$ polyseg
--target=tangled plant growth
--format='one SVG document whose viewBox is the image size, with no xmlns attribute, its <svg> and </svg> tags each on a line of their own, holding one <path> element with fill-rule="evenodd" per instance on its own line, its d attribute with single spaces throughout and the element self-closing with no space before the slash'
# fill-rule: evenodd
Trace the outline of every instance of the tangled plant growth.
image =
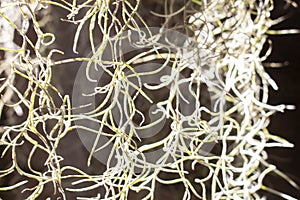
<svg viewBox="0 0 300 200">
<path fill-rule="evenodd" d="M 140 1 L 103 1 L 95 0 L 83 1 L 37 1 L 5 0 L 0 3 L 0 50 L 4 53 L 1 62 L 1 93 L 0 112 L 7 117 L 0 130 L 1 157 L 10 157 L 8 165 L 1 165 L 0 178 L 18 174 L 23 179 L 13 184 L 0 187 L 0 191 L 13 191 L 20 187 L 28 200 L 46 196 L 45 189 L 52 185 L 53 193 L 64 199 L 68 198 L 67 192 L 77 193 L 78 199 L 128 199 L 132 193 L 140 193 L 143 199 L 154 199 L 157 185 L 182 185 L 184 189 L 182 199 L 200 198 L 207 199 L 264 199 L 262 191 L 270 192 L 286 199 L 296 199 L 291 196 L 266 186 L 262 180 L 270 173 L 275 173 L 297 188 L 296 184 L 273 165 L 268 163 L 265 149 L 271 147 L 294 147 L 291 143 L 268 132 L 269 117 L 276 112 L 282 112 L 290 106 L 280 105 L 268 105 L 268 86 L 278 89 L 276 84 L 265 71 L 262 62 L 270 55 L 271 48 L 262 56 L 263 47 L 268 43 L 266 34 L 289 33 L 298 32 L 293 30 L 275 32 L 270 30 L 271 26 L 282 21 L 285 17 L 273 20 L 269 17 L 273 7 L 273 1 L 236 0 L 206 1 L 187 1 L 183 7 L 175 11 L 172 6 L 176 1 L 166 1 L 166 13 L 154 15 L 167 19 L 161 28 L 149 28 L 139 12 Z M 53 55 L 64 53 L 51 45 L 55 42 L 55 32 L 49 34 L 43 27 L 51 17 L 49 9 L 66 9 L 70 14 L 63 20 L 78 26 L 74 37 L 73 52 L 80 52 L 78 45 L 87 25 L 92 56 L 54 60 Z M 64 164 L 64 158 L 58 151 L 62 140 L 70 135 L 76 129 L 82 140 L 93 140 L 88 148 L 90 155 L 86 160 L 88 167 L 94 155 L 106 166 L 105 172 L 91 174 L 75 166 Z M 77 75 L 72 99 L 67 95 L 63 95 L 52 83 L 52 68 L 75 62 L 84 62 Z M 39 154 L 47 154 L 40 171 L 33 167 L 32 158 Z M 30 149 L 25 166 L 20 164 L 18 157 L 24 145 L 29 145 Z M 182 17 L 184 24 L 170 28 L 169 21 L 178 16 Z M 140 102 L 152 104 L 149 120 Z M 97 197 L 82 197 L 82 191 L 97 191 Z M 209 105 L 203 101 L 203 89 L 209 92 Z M 167 92 L 159 98 L 152 94 L 165 88 Z M 165 136 L 149 140 L 145 138 L 158 134 Z M 102 39 L 96 42 L 96 29 L 100 34 Z M 29 33 L 31 26 L 35 35 L 33 40 Z M 12 120 L 17 114 L 20 118 L 17 123 Z M 94 102 L 98 97 L 101 102 Z M 68 181 L 73 184 L 65 186 Z"/>
</svg>

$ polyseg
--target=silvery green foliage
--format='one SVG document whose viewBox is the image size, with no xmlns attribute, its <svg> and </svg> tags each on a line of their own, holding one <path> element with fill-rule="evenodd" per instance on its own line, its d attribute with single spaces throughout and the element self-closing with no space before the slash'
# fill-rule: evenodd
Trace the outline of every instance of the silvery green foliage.
<svg viewBox="0 0 300 200">
<path fill-rule="evenodd" d="M 1 1 L 0 17 L 0 49 L 5 52 L 1 65 L 1 72 L 5 75 L 1 80 L 0 92 L 4 92 L 0 106 L 0 111 L 5 106 L 10 106 L 16 114 L 25 118 L 22 122 L 1 127 L 0 144 L 3 148 L 2 156 L 11 152 L 11 166 L 0 171 L 0 177 L 4 177 L 16 172 L 26 179 L 13 185 L 1 187 L 0 191 L 9 191 L 21 187 L 30 194 L 26 199 L 36 199 L 42 196 L 45 188 L 51 183 L 54 187 L 54 193 L 58 191 L 62 199 L 66 198 L 65 191 L 77 193 L 78 199 L 127 199 L 130 192 L 145 193 L 143 199 L 155 199 L 154 194 L 158 183 L 165 185 L 174 185 L 180 183 L 184 188 L 183 199 L 190 199 L 194 196 L 205 199 L 264 199 L 259 191 L 268 191 L 289 200 L 294 198 L 264 185 L 263 180 L 269 173 L 275 173 L 297 188 L 296 184 L 273 165 L 267 162 L 268 155 L 265 149 L 271 147 L 294 147 L 291 143 L 268 132 L 269 117 L 276 112 L 282 112 L 288 107 L 284 105 L 268 105 L 268 86 L 277 89 L 277 85 L 266 72 L 262 63 L 269 55 L 271 47 L 264 56 L 260 56 L 263 46 L 268 42 L 266 33 L 276 33 L 269 28 L 276 22 L 269 17 L 273 7 L 272 1 L 237 0 L 203 1 L 194 0 L 188 3 L 198 9 L 188 16 L 184 30 L 193 33 L 186 35 L 163 27 L 149 28 L 139 14 L 138 9 L 141 2 L 88 0 L 82 3 L 75 0 L 70 3 L 66 1 L 19 1 Z M 85 36 L 83 28 L 87 24 L 91 51 L 90 56 L 52 60 L 53 54 L 64 54 L 51 46 L 55 41 L 55 33 L 46 33 L 41 26 L 52 13 L 44 11 L 59 7 L 67 10 L 70 14 L 63 20 L 78 26 L 74 38 L 73 52 L 85 51 L 77 47 L 81 37 Z M 64 164 L 64 159 L 58 152 L 62 139 L 76 129 L 83 143 L 90 152 L 90 156 L 85 159 L 89 166 L 93 156 L 106 166 L 105 172 L 98 174 L 90 174 L 74 166 Z M 52 83 L 52 68 L 74 62 L 83 62 L 76 78 L 72 97 L 60 93 Z M 18 150 L 26 142 L 32 146 L 27 161 L 27 171 L 18 164 Z M 38 150 L 46 153 L 45 169 L 38 171 L 32 168 L 32 159 Z M 81 192 L 102 189 L 95 198 L 82 197 Z M 37 40 L 32 42 L 26 34 L 30 23 L 34 28 Z M 145 144 L 141 143 L 147 138 L 158 134 L 165 134 L 164 138 Z M 172 14 L 162 16 L 169 20 L 178 13 L 189 11 L 187 6 Z M 150 112 L 145 112 L 137 100 L 151 104 Z M 25 81 L 26 89 L 20 89 L 15 80 L 16 76 Z M 166 87 L 163 99 L 150 95 Z M 94 32 L 96 28 L 101 32 L 102 40 L 96 44 Z M 22 37 L 21 47 L 14 43 L 15 31 Z M 204 103 L 202 96 L 205 89 L 209 103 Z M 28 185 L 33 179 L 37 184 L 29 189 Z M 72 185 L 64 188 L 64 181 L 70 181 Z M 99 86 L 106 75 L 108 82 Z M 54 123 L 51 130 L 46 129 L 49 123 Z M 196 168 L 202 169 L 205 173 L 198 174 Z M 131 52 L 136 52 L 130 58 L 125 54 Z M 171 178 L 165 179 L 159 175 L 166 174 Z M 135 122 L 135 116 L 141 117 L 139 122 Z M 149 113 L 150 122 L 145 121 Z M 100 95 L 100 103 L 95 102 Z"/>
<path fill-rule="evenodd" d="M 11 26 L 11 25 L 5 18 L 1 17 L 0 20 L 1 31 L 0 34 L 0 42 L 1 48 L 4 48 L 8 50 L 11 49 L 16 49 L 17 45 L 13 42 L 14 36 L 15 27 Z M 21 29 L 21 14 L 19 13 L 15 13 L 15 9 L 11 7 L 7 6 L 10 3 L 12 3 L 12 1 L 2 1 L 1 3 L 1 7 L 5 7 L 1 9 L 2 15 L 5 15 L 13 23 Z M 11 72 L 11 70 L 9 66 L 11 61 L 16 54 L 8 51 L 7 50 L 3 56 L 5 58 L 1 60 L 1 74 L 5 74 L 8 77 Z M 6 91 L 1 98 L 0 108 L 0 112 L 1 114 L 4 104 L 8 102 L 12 96 L 12 92 Z M 28 27 L 23 27 L 24 31 L 28 31 L 27 30 Z M 1 88 L 1 92 L 4 90 L 3 85 Z M 4 79 L 0 80 L 4 82 Z M 4 85 L 8 85 L 3 83 L 2 83 Z"/>
</svg>

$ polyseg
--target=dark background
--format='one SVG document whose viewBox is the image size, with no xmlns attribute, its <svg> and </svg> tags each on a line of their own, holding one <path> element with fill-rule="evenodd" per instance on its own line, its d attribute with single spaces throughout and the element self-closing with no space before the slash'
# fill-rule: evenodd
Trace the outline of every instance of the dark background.
<svg viewBox="0 0 300 200">
<path fill-rule="evenodd" d="M 279 68 L 266 69 L 267 71 L 274 80 L 275 80 L 279 87 L 278 91 L 271 90 L 269 102 L 272 104 L 291 104 L 296 106 L 296 109 L 292 111 L 286 111 L 283 113 L 277 113 L 271 117 L 271 122 L 269 128 L 270 132 L 283 137 L 294 144 L 296 146 L 292 149 L 280 148 L 273 148 L 269 150 L 269 162 L 276 164 L 279 169 L 289 176 L 299 184 L 300 182 L 300 104 L 300 37 L 299 33 L 294 35 L 276 36 L 269 36 L 273 43 L 273 51 L 268 60 L 269 61 L 283 62 L 288 61 L 289 65 Z M 300 8 L 295 8 L 283 9 L 284 5 L 284 1 L 279 0 L 275 2 L 275 9 L 273 13 L 273 18 L 281 15 L 287 12 L 290 16 L 287 20 L 273 27 L 273 29 L 278 29 L 278 30 L 291 28 L 296 29 L 300 29 Z M 299 191 L 292 188 L 276 179 L 270 183 L 282 191 L 289 191 L 289 194 L 294 194 L 294 197 L 300 198 Z"/>
</svg>

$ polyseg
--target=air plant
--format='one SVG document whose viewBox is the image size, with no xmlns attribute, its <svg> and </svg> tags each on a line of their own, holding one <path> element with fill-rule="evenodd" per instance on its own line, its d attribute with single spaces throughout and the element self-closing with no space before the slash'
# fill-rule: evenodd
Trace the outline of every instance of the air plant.
<svg viewBox="0 0 300 200">
<path fill-rule="evenodd" d="M 263 63 L 271 52 L 271 42 L 267 39 L 267 34 L 298 33 L 297 30 L 274 31 L 270 29 L 274 24 L 282 22 L 284 17 L 274 20 L 270 17 L 274 6 L 272 0 L 222 0 L 216 1 L 196 0 L 186 1 L 184 7 L 174 10 L 176 1 L 165 1 L 166 13 L 151 13 L 166 20 L 160 27 L 149 27 L 139 8 L 142 1 L 124 1 L 95 0 L 82 1 L 25 0 L 6 0 L 0 2 L 0 49 L 4 55 L 1 61 L 1 92 L 0 113 L 10 119 L 0 127 L 1 157 L 10 156 L 9 162 L 0 168 L 0 178 L 18 174 L 23 179 L 14 184 L 1 186 L 0 191 L 13 191 L 21 187 L 28 195 L 25 199 L 36 199 L 47 194 L 43 191 L 51 184 L 60 198 L 67 199 L 67 192 L 77 193 L 77 199 L 128 199 L 131 193 L 140 193 L 143 199 L 154 199 L 158 185 L 181 185 L 184 189 L 182 199 L 264 199 L 264 190 L 286 199 L 296 198 L 269 187 L 263 182 L 267 174 L 274 173 L 298 189 L 297 184 L 273 165 L 267 162 L 268 155 L 266 149 L 272 147 L 294 147 L 288 141 L 270 133 L 267 128 L 271 114 L 293 108 L 289 105 L 268 105 L 269 86 L 276 90 L 278 86 L 266 72 Z M 83 37 L 88 36 L 91 51 L 90 55 L 72 58 L 54 59 L 55 55 L 65 53 L 55 47 L 56 32 L 46 32 L 45 25 L 51 17 L 50 10 L 63 9 L 70 12 L 63 21 L 73 24 L 77 27 L 74 37 L 73 52 L 78 53 L 85 51 L 78 44 Z M 58 151 L 64 138 L 69 137 L 75 130 L 90 153 L 85 162 L 90 166 L 94 157 L 107 167 L 100 174 L 90 174 L 84 169 L 64 164 L 64 158 Z M 68 63 L 81 63 L 74 85 L 72 97 L 62 93 L 53 82 L 53 68 L 62 67 Z M 40 171 L 32 167 L 33 157 L 41 152 L 47 156 Z M 25 168 L 17 158 L 25 144 L 30 146 Z M 83 197 L 81 192 L 95 191 L 99 194 L 94 197 Z M 172 26 L 168 23 L 174 19 L 182 18 L 183 23 Z M 28 31 L 30 26 L 34 28 L 35 39 L 31 39 Z M 261 56 L 264 45 L 269 45 L 268 51 Z M 145 104 L 150 104 L 151 109 L 144 111 Z M 16 34 L 21 39 L 19 43 L 15 41 Z M 20 120 L 12 120 L 15 116 L 20 116 Z M 67 181 L 72 183 L 65 187 Z M 294 2 L 288 4 L 296 6 Z"/>
</svg>

